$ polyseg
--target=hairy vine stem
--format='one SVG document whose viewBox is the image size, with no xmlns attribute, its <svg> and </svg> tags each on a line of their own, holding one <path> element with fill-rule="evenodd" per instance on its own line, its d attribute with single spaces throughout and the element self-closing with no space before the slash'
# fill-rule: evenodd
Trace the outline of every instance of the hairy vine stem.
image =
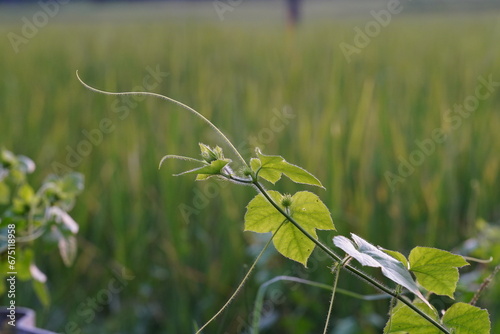
<svg viewBox="0 0 500 334">
<path fill-rule="evenodd" d="M 340 269 L 341 263 L 335 262 L 333 270 L 334 278 L 332 286 L 332 292 L 328 311 L 324 329 L 323 334 L 327 334 L 328 329 L 331 315 L 333 307 L 333 304 L 337 287 L 338 280 Z"/>
<path fill-rule="evenodd" d="M 444 333 L 451 334 L 451 332 L 441 324 L 419 309 L 408 299 L 382 284 L 352 265 L 347 263 L 341 267 L 345 269 L 374 286 L 378 289 L 386 293 L 399 300 L 436 327 Z M 263 187 L 255 177 L 252 181 L 254 185 L 273 207 L 277 210 L 308 238 L 312 241 L 337 263 L 341 263 L 341 257 L 305 230 L 269 196 Z"/>
</svg>

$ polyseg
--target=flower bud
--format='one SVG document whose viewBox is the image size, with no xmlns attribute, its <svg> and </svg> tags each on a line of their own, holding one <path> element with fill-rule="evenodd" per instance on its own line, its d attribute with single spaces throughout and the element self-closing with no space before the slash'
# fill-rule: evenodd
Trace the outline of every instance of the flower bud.
<svg viewBox="0 0 500 334">
<path fill-rule="evenodd" d="M 289 194 L 285 194 L 283 197 L 281 202 L 282 206 L 286 208 L 291 206 L 292 202 L 292 196 Z"/>
<path fill-rule="evenodd" d="M 201 152 L 201 155 L 204 161 L 208 162 L 206 163 L 211 163 L 212 161 L 219 160 L 224 160 L 224 157 L 222 149 L 218 146 L 214 148 L 212 148 L 207 145 L 200 143 L 199 144 Z"/>
</svg>

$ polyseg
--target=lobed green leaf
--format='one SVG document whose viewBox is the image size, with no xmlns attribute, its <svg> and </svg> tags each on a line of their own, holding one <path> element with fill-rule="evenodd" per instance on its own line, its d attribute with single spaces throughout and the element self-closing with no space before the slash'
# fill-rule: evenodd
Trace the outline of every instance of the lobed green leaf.
<svg viewBox="0 0 500 334">
<path fill-rule="evenodd" d="M 448 327 L 455 329 L 454 334 L 490 334 L 491 326 L 488 311 L 465 303 L 460 302 L 454 304 L 447 310 L 442 319 L 444 324 Z"/>
<path fill-rule="evenodd" d="M 257 148 L 256 150 L 257 158 L 252 158 L 250 162 L 251 169 L 264 179 L 274 184 L 281 179 L 283 174 L 296 183 L 307 184 L 317 186 L 324 188 L 319 180 L 313 175 L 304 169 L 298 166 L 288 163 L 282 156 L 265 155 Z"/>
<path fill-rule="evenodd" d="M 203 166 L 183 172 L 175 175 L 176 176 L 187 174 L 198 174 L 197 180 L 203 180 L 211 176 L 218 175 L 222 174 L 222 169 L 232 160 L 226 159 L 224 160 L 215 160 Z"/>
<path fill-rule="evenodd" d="M 277 234 L 276 232 L 286 218 L 270 204 L 261 193 L 252 199 L 247 207 L 247 211 L 245 215 L 245 231 L 251 231 L 261 233 L 271 232 L 274 234 L 273 243 L 278 252 L 284 256 L 300 263 L 306 266 L 309 258 L 315 246 L 314 242 L 309 239 L 295 226 L 289 222 L 285 222 Z M 317 238 L 316 229 L 327 230 L 334 230 L 335 228 L 328 209 L 315 194 L 305 191 L 297 193 L 291 197 L 291 204 L 285 208 L 282 204 L 284 196 L 276 191 L 268 191 L 267 193 L 284 211 L 288 211 L 291 217 L 299 223 L 301 227 L 309 233 L 315 238 Z"/>
<path fill-rule="evenodd" d="M 440 320 L 435 310 L 418 301 L 413 304 L 437 321 L 441 323 L 454 334 L 489 334 L 491 329 L 491 324 L 488 312 L 484 310 L 466 303 L 455 303 L 448 309 Z M 405 305 L 399 302 L 396 307 L 392 310 L 390 318 L 384 329 L 384 333 L 436 334 L 441 334 L 441 331 L 435 327 L 429 322 Z"/>
<path fill-rule="evenodd" d="M 244 226 L 246 231 L 251 231 L 261 233 L 273 232 L 278 229 L 284 219 L 281 213 L 274 208 L 266 199 L 262 194 L 258 194 L 251 200 L 247 206 L 247 210 L 244 218 L 245 222 Z M 283 197 L 278 191 L 268 191 L 267 193 L 276 203 L 280 204 Z"/>
<path fill-rule="evenodd" d="M 462 256 L 453 254 L 446 251 L 427 247 L 415 247 L 410 253 L 409 257 L 410 269 L 415 275 L 419 284 L 429 291 L 441 295 L 445 295 L 453 298 L 459 278 L 458 267 L 469 265 Z"/>
<path fill-rule="evenodd" d="M 400 302 L 393 308 L 389 319 L 384 329 L 385 334 L 393 333 L 394 334 L 398 333 L 425 334 L 442 334 L 442 332 L 431 323 L 404 304 Z M 436 321 L 440 320 L 436 311 L 420 301 L 412 303 Z"/>
</svg>

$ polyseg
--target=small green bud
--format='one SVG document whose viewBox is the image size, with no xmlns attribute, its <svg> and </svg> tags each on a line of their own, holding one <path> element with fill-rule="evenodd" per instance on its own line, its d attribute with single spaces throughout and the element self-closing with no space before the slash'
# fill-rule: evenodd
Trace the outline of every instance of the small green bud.
<svg viewBox="0 0 500 334">
<path fill-rule="evenodd" d="M 286 208 L 291 206 L 292 202 L 292 196 L 289 194 L 285 194 L 281 202 L 282 206 Z"/>
<path fill-rule="evenodd" d="M 200 143 L 199 144 L 201 152 L 201 155 L 204 161 L 208 162 L 206 163 L 211 163 L 212 161 L 219 160 L 225 160 L 222 149 L 218 146 L 214 148 L 212 148 L 207 145 Z"/>
<path fill-rule="evenodd" d="M 242 174 L 245 176 L 251 176 L 253 172 L 252 171 L 250 167 L 244 167 L 242 171 Z"/>
</svg>

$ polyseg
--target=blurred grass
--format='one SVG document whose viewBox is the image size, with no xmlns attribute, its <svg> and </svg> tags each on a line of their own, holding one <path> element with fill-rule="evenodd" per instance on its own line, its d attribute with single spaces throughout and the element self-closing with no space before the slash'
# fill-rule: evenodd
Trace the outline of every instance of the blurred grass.
<svg viewBox="0 0 500 334">
<path fill-rule="evenodd" d="M 99 96 L 84 89 L 76 80 L 75 69 L 91 85 L 111 91 L 129 90 L 141 84 L 149 66 L 170 73 L 154 91 L 165 94 L 196 108 L 220 127 L 236 143 L 248 148 L 249 137 L 257 135 L 265 154 L 279 154 L 316 174 L 328 190 L 318 192 L 331 210 L 339 233 L 355 232 L 374 243 L 405 252 L 418 245 L 451 249 L 474 233 L 476 218 L 499 222 L 500 98 L 497 91 L 454 131 L 393 193 L 383 174 L 397 171 L 400 157 L 407 158 L 417 147 L 414 141 L 428 139 L 434 129 L 447 126 L 442 114 L 474 93 L 478 75 L 500 81 L 499 45 L 500 27 L 497 15 L 463 14 L 452 16 L 422 15 L 397 18 L 348 64 L 338 47 L 341 42 L 352 43 L 354 26 L 366 23 L 362 18 L 308 21 L 294 35 L 277 21 L 280 14 L 274 9 L 262 20 L 218 22 L 214 19 L 158 19 L 124 22 L 76 15 L 77 19 L 53 21 L 15 55 L 5 38 L 0 46 L 0 143 L 12 151 L 32 157 L 39 167 L 33 178 L 38 181 L 52 171 L 52 162 L 65 163 L 68 146 L 74 149 L 84 138 L 82 131 L 96 129 L 103 118 L 111 119 L 114 129 L 75 169 L 85 174 L 87 186 L 72 214 L 81 225 L 79 255 L 73 268 L 64 268 L 55 251 L 39 249 L 39 267 L 47 273 L 53 302 L 49 309 L 41 309 L 28 288 L 21 291 L 17 302 L 37 309 L 40 327 L 69 332 L 65 326 L 72 321 L 85 333 L 186 333 L 213 315 L 235 288 L 255 254 L 252 244 L 262 245 L 262 239 L 242 232 L 243 207 L 253 197 L 253 190 L 196 183 L 189 177 L 171 177 L 187 165 L 170 161 L 158 172 L 158 162 L 164 154 L 198 155 L 198 141 L 213 145 L 221 141 L 204 125 L 175 106 L 149 98 L 132 109 L 129 116 L 121 120 L 113 110 L 114 97 Z M 251 311 L 258 283 L 277 274 L 294 274 L 328 283 L 328 261 L 316 253 L 307 271 L 272 254 L 223 318 L 210 326 L 208 332 L 236 332 Z M 276 306 L 276 313 L 283 316 L 272 330 L 316 333 L 322 326 L 329 296 L 310 288 L 282 287 L 286 302 Z M 95 309 L 95 319 L 84 315 L 89 299 L 98 296 L 123 266 L 136 276 L 102 309 Z M 343 298 L 336 308 L 336 320 L 353 314 L 362 316 L 377 311 L 385 312 L 385 303 L 363 303 Z M 296 116 L 283 129 L 266 138 L 263 129 L 270 129 L 274 110 L 280 110 L 288 105 Z M 178 210 L 181 204 L 199 208 L 187 224 Z M 0 35 L 19 30 L 19 22 L 13 20 L 0 26 Z M 196 201 L 198 193 L 219 193 L 207 203 Z M 363 318 L 363 333 L 378 332 L 368 318 Z M 498 298 L 492 296 L 484 302 L 498 312 Z M 291 192 L 300 189 L 286 182 L 277 189 Z M 321 234 L 329 245 L 332 234 Z M 347 288 L 357 287 L 344 277 Z M 361 291 L 374 293 L 368 286 Z M 246 13 L 243 7 L 234 13 Z"/>
</svg>

